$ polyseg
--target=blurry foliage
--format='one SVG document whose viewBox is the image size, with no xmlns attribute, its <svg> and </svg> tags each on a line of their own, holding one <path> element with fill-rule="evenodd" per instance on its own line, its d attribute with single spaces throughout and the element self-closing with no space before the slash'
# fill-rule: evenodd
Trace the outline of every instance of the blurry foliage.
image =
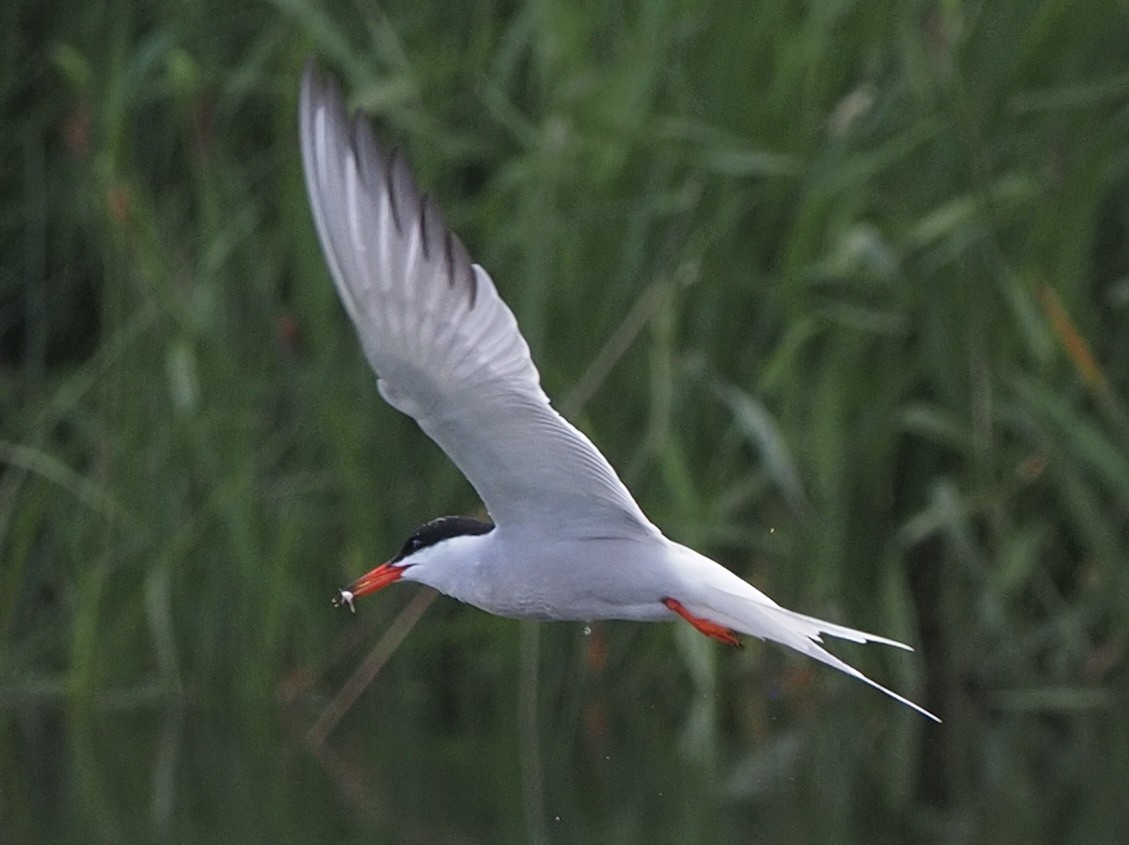
<svg viewBox="0 0 1129 845">
<path fill-rule="evenodd" d="M 342 803 L 406 836 L 668 838 L 686 842 L 774 835 L 790 841 L 1115 841 L 1126 821 L 1129 739 L 1125 728 L 1129 587 L 1129 8 L 1117 0 L 960 2 L 512 2 L 344 4 L 332 13 L 310 2 L 75 3 L 9 2 L 0 13 L 0 533 L 0 821 L 16 832 L 36 830 L 37 789 L 59 790 L 55 759 L 73 760 L 76 814 L 109 840 L 137 825 L 99 784 L 154 775 L 142 839 L 220 796 L 179 769 L 224 770 L 300 841 L 324 837 L 293 816 L 300 778 L 261 795 L 264 773 L 183 749 L 200 730 L 160 716 L 232 706 L 231 729 L 271 743 L 258 709 L 281 699 L 286 723 L 301 735 L 411 591 L 364 604 L 361 624 L 329 612 L 331 590 L 389 552 L 418 521 L 478 507 L 473 491 L 413 424 L 383 405 L 329 281 L 307 212 L 295 134 L 296 83 L 304 56 L 315 52 L 408 156 L 518 315 L 550 393 L 610 456 L 656 522 L 796 608 L 920 644 L 916 657 L 838 650 L 947 719 L 936 729 L 858 684 L 759 645 L 729 654 L 678 626 L 599 625 L 590 637 L 565 624 L 531 629 L 440 602 L 409 635 L 340 730 L 371 751 L 372 799 L 341 776 Z M 106 761 L 105 710 L 137 712 L 136 732 L 160 749 L 131 762 Z M 434 811 L 437 775 L 472 809 Z M 571 827 L 555 833 L 553 796 L 572 809 Z M 321 744 L 310 751 L 330 774 L 342 764 Z M 466 783 L 479 764 L 496 773 L 487 783 Z"/>
</svg>

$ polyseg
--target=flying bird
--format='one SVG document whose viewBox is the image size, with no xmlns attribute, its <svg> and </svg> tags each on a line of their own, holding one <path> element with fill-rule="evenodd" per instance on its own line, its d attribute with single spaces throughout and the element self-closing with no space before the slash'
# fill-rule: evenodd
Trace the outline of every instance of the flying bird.
<svg viewBox="0 0 1129 845">
<path fill-rule="evenodd" d="M 500 297 L 488 272 L 473 261 L 459 237 L 449 230 L 435 201 L 419 190 L 403 154 L 386 149 L 362 115 L 349 116 L 335 81 L 323 77 L 311 58 L 303 74 L 299 111 L 301 153 L 313 218 L 333 280 L 377 379 L 377 390 L 390 405 L 413 418 L 461 470 L 481 498 L 491 522 L 453 515 L 432 520 L 413 532 L 394 557 L 339 591 L 333 603 L 353 608 L 355 600 L 401 580 L 419 582 L 495 615 L 550 620 L 684 620 L 708 637 L 737 646 L 739 633 L 783 644 L 862 681 L 937 722 L 936 715 L 877 682 L 824 649 L 822 636 L 913 650 L 903 643 L 788 610 L 717 562 L 666 537 L 646 516 L 596 445 L 552 407 L 512 311 Z"/>
</svg>

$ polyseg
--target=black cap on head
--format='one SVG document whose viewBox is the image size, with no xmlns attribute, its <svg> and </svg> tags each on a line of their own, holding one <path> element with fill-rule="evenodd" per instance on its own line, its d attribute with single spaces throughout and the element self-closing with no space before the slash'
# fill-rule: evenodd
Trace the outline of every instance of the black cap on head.
<svg viewBox="0 0 1129 845">
<path fill-rule="evenodd" d="M 458 536 L 487 534 L 495 527 L 492 523 L 461 516 L 445 516 L 433 520 L 418 528 L 405 542 L 391 563 L 397 563 L 410 555 L 444 540 Z"/>
</svg>

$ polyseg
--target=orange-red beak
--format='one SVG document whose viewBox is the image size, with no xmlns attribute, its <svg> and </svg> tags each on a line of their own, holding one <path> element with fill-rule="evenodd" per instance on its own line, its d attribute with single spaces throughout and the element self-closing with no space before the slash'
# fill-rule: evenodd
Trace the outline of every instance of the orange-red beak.
<svg viewBox="0 0 1129 845">
<path fill-rule="evenodd" d="M 355 612 L 354 601 L 362 596 L 373 593 L 391 584 L 400 579 L 407 567 L 389 562 L 382 564 L 359 578 L 346 588 L 338 591 L 337 595 L 333 600 L 333 605 L 337 607 L 347 605 L 351 612 Z"/>
</svg>

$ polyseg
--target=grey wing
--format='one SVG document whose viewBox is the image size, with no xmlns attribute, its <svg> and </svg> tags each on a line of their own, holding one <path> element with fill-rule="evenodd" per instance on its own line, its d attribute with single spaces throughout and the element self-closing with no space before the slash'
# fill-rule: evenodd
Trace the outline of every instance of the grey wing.
<svg viewBox="0 0 1129 845">
<path fill-rule="evenodd" d="M 317 231 L 340 297 L 356 328 L 368 361 L 378 375 L 381 395 L 395 408 L 411 416 L 466 475 L 499 525 L 574 523 L 576 529 L 626 536 L 656 532 L 610 465 L 588 438 L 552 409 L 512 312 L 500 298 L 488 273 L 473 262 L 457 235 L 449 231 L 435 202 L 418 190 L 404 157 L 387 153 L 360 115 L 350 120 L 334 82 L 322 78 L 311 59 L 303 75 L 300 106 L 300 142 L 307 186 Z"/>
</svg>

